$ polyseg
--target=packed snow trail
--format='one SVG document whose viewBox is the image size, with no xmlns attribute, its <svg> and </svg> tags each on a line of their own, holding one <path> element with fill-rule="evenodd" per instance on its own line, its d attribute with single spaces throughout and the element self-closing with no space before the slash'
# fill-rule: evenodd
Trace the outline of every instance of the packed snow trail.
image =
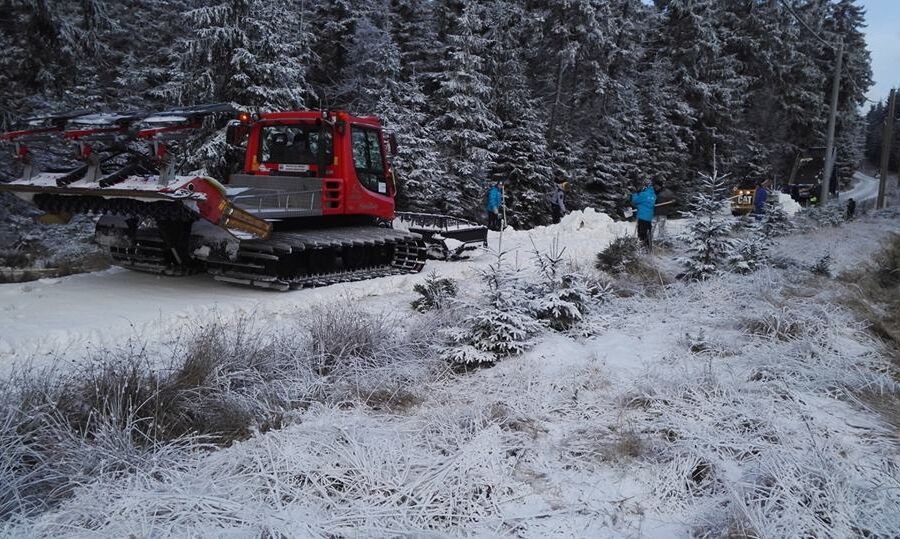
<svg viewBox="0 0 900 539">
<path fill-rule="evenodd" d="M 185 330 L 201 325 L 216 317 L 237 317 L 251 313 L 256 317 L 280 317 L 319 304 L 334 302 L 336 298 L 348 297 L 372 307 L 390 310 L 409 301 L 413 286 L 432 272 L 464 282 L 477 277 L 479 271 L 495 260 L 490 251 L 479 250 L 473 252 L 468 260 L 453 262 L 428 261 L 422 274 L 394 276 L 283 293 L 252 289 L 219 283 L 206 275 L 183 277 L 161 277 L 116 268 L 101 272 L 23 283 L 0 285 L 0 374 L 22 361 L 38 364 L 53 364 L 60 356 L 79 350 L 116 346 L 130 338 L 148 342 L 169 342 Z M 560 224 L 523 231 L 508 230 L 501 234 L 491 232 L 488 249 L 509 251 L 509 258 L 525 264 L 535 247 L 544 250 L 558 237 L 570 260 L 589 260 L 619 235 L 634 234 L 634 223 L 617 222 L 591 208 L 566 215 Z"/>
</svg>

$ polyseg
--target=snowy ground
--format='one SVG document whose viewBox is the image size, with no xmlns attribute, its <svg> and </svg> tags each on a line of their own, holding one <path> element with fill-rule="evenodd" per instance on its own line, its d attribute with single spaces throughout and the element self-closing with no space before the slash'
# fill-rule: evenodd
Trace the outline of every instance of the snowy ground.
<svg viewBox="0 0 900 539">
<path fill-rule="evenodd" d="M 89 347 L 113 346 L 129 338 L 169 341 L 213 316 L 228 318 L 253 313 L 255 317 L 275 319 L 313 305 L 331 302 L 337 297 L 345 297 L 376 308 L 389 306 L 397 301 L 396 294 L 408 295 L 414 283 L 421 282 L 428 273 L 433 272 L 465 282 L 477 279 L 479 270 L 494 260 L 489 251 L 477 251 L 465 262 L 429 261 L 423 274 L 397 276 L 282 294 L 226 285 L 204 275 L 179 278 L 159 277 L 115 268 L 102 272 L 24 283 L 0 285 L 0 373 L 24 359 L 45 365 Z M 634 223 L 613 222 L 608 216 L 590 210 L 570 214 L 560 225 L 523 232 L 490 233 L 490 249 L 502 248 L 511 260 L 529 261 L 534 248 L 546 249 L 556 237 L 565 244 L 567 257 L 579 261 L 588 260 L 617 236 L 634 233 Z"/>
<path fill-rule="evenodd" d="M 835 274 L 858 268 L 900 228 L 898 219 L 866 218 L 845 225 L 779 239 L 773 251 L 798 263 L 789 270 L 766 269 L 748 276 L 728 275 L 702 283 L 668 283 L 673 262 L 665 251 L 650 258 L 663 273 L 637 295 L 613 299 L 592 317 L 587 335 L 546 332 L 528 353 L 471 374 L 440 379 L 424 390 L 424 401 L 404 412 L 390 413 L 359 407 L 313 407 L 290 427 L 255 436 L 224 450 L 180 455 L 176 467 L 88 482 L 62 507 L 0 529 L 5 536 L 131 536 L 442 537 L 449 535 L 536 537 L 651 537 L 724 536 L 731 533 L 765 537 L 874 535 L 887 537 L 900 533 L 897 449 L 887 425 L 854 397 L 861 392 L 896 391 L 885 349 L 838 302 L 837 284 L 802 270 L 829 252 Z M 484 251 L 464 262 L 429 262 L 424 273 L 280 294 L 226 286 L 203 276 L 165 279 L 119 270 L 0 287 L 0 372 L 9 372 L 30 363 L 60 370 L 83 359 L 91 349 L 115 347 L 132 338 L 164 347 L 188 330 L 216 319 L 252 318 L 262 324 L 295 319 L 311 306 L 348 300 L 367 309 L 409 314 L 410 289 L 430 272 L 458 280 L 465 291 L 478 288 L 478 274 L 496 258 Z M 490 235 L 491 248 L 507 251 L 507 259 L 530 267 L 534 248 L 545 250 L 558 240 L 572 264 L 591 272 L 594 255 L 618 236 L 634 233 L 632 225 L 590 211 L 572 213 L 558 226 Z"/>
</svg>

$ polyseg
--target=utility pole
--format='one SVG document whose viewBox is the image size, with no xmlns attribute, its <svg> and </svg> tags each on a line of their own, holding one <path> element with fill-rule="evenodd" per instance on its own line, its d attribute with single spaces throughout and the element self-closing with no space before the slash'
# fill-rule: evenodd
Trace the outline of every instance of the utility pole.
<svg viewBox="0 0 900 539">
<path fill-rule="evenodd" d="M 884 208 L 885 202 L 885 193 L 886 189 L 890 154 L 893 144 L 893 128 L 895 116 L 895 110 L 897 94 L 896 90 L 892 89 L 890 93 L 888 108 L 883 133 L 879 186 L 876 204 L 876 209 L 880 209 Z"/>
<path fill-rule="evenodd" d="M 896 187 L 900 190 L 900 152 L 898 152 L 897 167 L 897 178 Z M 894 90 L 895 92 L 895 110 L 896 108 L 896 102 L 900 97 L 900 88 Z M 897 140 L 898 148 L 900 148 L 900 136 Z M 892 123 L 896 123 L 896 118 L 894 118 Z"/>
<path fill-rule="evenodd" d="M 842 62 L 844 47 L 843 38 L 837 43 L 836 56 L 836 63 L 832 89 L 830 115 L 828 120 L 825 159 L 825 169 L 823 173 L 823 178 L 820 196 L 820 204 L 823 205 L 827 202 L 830 195 L 830 188 L 835 161 L 834 137 L 838 100 L 842 66 Z"/>
</svg>

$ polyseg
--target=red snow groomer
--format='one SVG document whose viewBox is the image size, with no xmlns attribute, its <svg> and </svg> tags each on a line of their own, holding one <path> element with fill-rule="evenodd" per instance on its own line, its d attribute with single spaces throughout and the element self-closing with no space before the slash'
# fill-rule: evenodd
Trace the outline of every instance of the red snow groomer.
<svg viewBox="0 0 900 539">
<path fill-rule="evenodd" d="M 0 135 L 0 141 L 11 143 L 24 169 L 22 178 L 0 186 L 46 211 L 64 217 L 76 213 L 101 214 L 96 230 L 96 241 L 107 248 L 116 266 L 173 276 L 204 271 L 223 281 L 280 290 L 420 271 L 425 263 L 426 248 L 420 234 L 393 229 L 395 187 L 382 127 L 375 117 L 357 117 L 344 112 L 297 111 L 256 114 L 241 113 L 227 125 L 226 140 L 232 158 L 240 158 L 239 170 L 221 182 L 204 175 L 176 175 L 176 149 L 182 139 L 195 133 L 208 116 L 236 113 L 229 105 L 209 105 L 151 114 L 91 114 L 85 111 L 27 119 L 25 129 Z M 76 145 L 80 166 L 64 171 L 38 171 L 29 146 L 61 141 Z"/>
</svg>

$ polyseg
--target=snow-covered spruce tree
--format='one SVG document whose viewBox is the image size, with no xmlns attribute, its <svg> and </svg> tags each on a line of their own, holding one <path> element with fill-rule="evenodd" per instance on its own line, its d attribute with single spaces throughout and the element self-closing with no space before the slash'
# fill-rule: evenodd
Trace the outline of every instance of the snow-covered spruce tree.
<svg viewBox="0 0 900 539">
<path fill-rule="evenodd" d="M 398 208 L 415 211 L 428 211 L 434 209 L 442 198 L 448 182 L 441 156 L 435 144 L 434 132 L 427 122 L 426 108 L 428 99 L 421 91 L 418 78 L 413 78 L 405 84 L 407 91 L 401 98 L 399 105 L 407 114 L 393 123 L 389 123 L 387 127 L 396 134 L 399 146 L 398 153 L 392 161 L 398 187 L 397 202 Z"/>
<path fill-rule="evenodd" d="M 531 33 L 537 37 L 530 49 L 529 73 L 535 95 L 541 100 L 543 117 L 547 127 L 546 138 L 554 169 L 553 181 L 569 181 L 567 205 L 571 209 L 590 203 L 584 199 L 587 169 L 599 156 L 590 152 L 585 134 L 588 129 L 573 126 L 594 126 L 604 113 L 600 99 L 608 80 L 605 64 L 614 53 L 611 47 L 614 23 L 610 14 L 609 2 L 597 2 L 593 0 L 577 0 L 562 2 L 551 0 L 539 0 L 524 3 L 534 24 Z"/>
<path fill-rule="evenodd" d="M 348 76 L 344 78 L 336 88 L 336 95 L 339 101 L 352 111 L 377 115 L 386 123 L 395 122 L 405 115 L 399 104 L 400 99 L 408 90 L 401 81 L 400 52 L 387 31 L 376 26 L 368 17 L 364 16 L 355 21 L 355 28 L 345 55 Z"/>
<path fill-rule="evenodd" d="M 793 43 L 785 40 L 785 34 L 781 29 L 784 23 L 779 13 L 782 4 L 775 2 L 747 2 L 740 0 L 723 0 L 719 2 L 721 32 L 725 54 L 736 59 L 738 63 L 737 72 L 746 79 L 741 116 L 743 123 L 738 146 L 734 150 L 734 165 L 730 170 L 744 180 L 758 182 L 771 177 L 773 173 L 780 173 L 784 165 L 781 161 L 786 128 L 778 90 L 773 88 L 772 81 L 782 80 L 782 74 Z"/>
<path fill-rule="evenodd" d="M 865 156 L 870 162 L 875 163 L 879 162 L 883 142 L 884 122 L 887 115 L 886 103 L 882 100 L 872 105 L 866 115 L 865 119 L 866 123 Z M 890 158 L 891 167 L 899 162 L 897 148 L 892 151 Z M 900 132 L 896 127 L 895 125 L 895 132 Z"/>
<path fill-rule="evenodd" d="M 436 50 L 440 47 L 434 23 L 434 2 L 427 0 L 390 0 L 390 6 L 391 22 L 389 30 L 401 53 L 401 67 L 404 80 L 418 79 L 424 91 L 429 88 L 430 75 L 439 71 L 434 57 Z"/>
<path fill-rule="evenodd" d="M 457 295 L 458 289 L 456 282 L 448 278 L 439 278 L 436 273 L 431 273 L 426 278 L 424 282 L 414 285 L 413 290 L 421 296 L 411 302 L 412 309 L 422 313 L 444 307 Z"/>
<path fill-rule="evenodd" d="M 694 133 L 686 126 L 692 124 L 691 111 L 686 105 L 672 101 L 675 94 L 671 91 L 675 83 L 669 58 L 662 57 L 649 59 L 650 64 L 647 70 L 640 74 L 639 79 L 641 98 L 641 120 L 640 127 L 648 158 L 645 171 L 665 181 L 665 185 L 674 192 L 678 200 L 686 200 L 688 191 L 682 171 L 689 170 L 687 163 L 690 157 L 689 149 L 694 141 Z"/>
<path fill-rule="evenodd" d="M 111 85 L 121 53 L 110 48 L 110 39 L 117 25 L 108 15 L 110 4 L 107 0 L 8 0 L 0 3 L 0 46 L 4 52 L 0 59 L 0 85 L 3 89 L 3 98 L 0 102 L 0 127 L 28 115 L 30 111 L 43 113 L 54 112 L 68 108 L 93 107 L 115 93 Z"/>
<path fill-rule="evenodd" d="M 598 253 L 595 263 L 595 267 L 600 270 L 614 275 L 628 271 L 638 263 L 640 254 L 641 244 L 635 236 L 621 236 L 612 241 L 608 246 Z"/>
<path fill-rule="evenodd" d="M 425 93 L 433 89 L 434 74 L 442 70 L 435 61 L 443 47 L 438 41 L 434 21 L 434 3 L 426 0 L 390 0 L 390 20 L 389 31 L 399 51 L 401 72 L 400 77 L 407 89 L 401 100 L 406 116 L 395 131 L 399 144 L 398 155 L 392 160 L 398 186 L 397 205 L 401 210 L 428 211 L 434 209 L 443 197 L 443 191 L 447 182 L 442 160 L 435 143 L 435 134 L 429 123 L 430 99 Z"/>
<path fill-rule="evenodd" d="M 739 114 L 743 107 L 746 78 L 739 73 L 740 64 L 725 46 L 726 29 L 722 25 L 722 4 L 717 0 L 671 0 L 665 3 L 660 27 L 653 44 L 657 54 L 668 58 L 672 69 L 673 93 L 667 101 L 669 106 L 684 107 L 686 114 L 680 115 L 694 135 L 694 142 L 690 148 L 689 170 L 701 169 L 712 160 L 711 150 L 716 144 L 728 157 L 722 162 L 731 167 L 742 162 L 735 150 L 746 146 Z M 684 178 L 690 184 L 696 177 Z"/>
<path fill-rule="evenodd" d="M 832 200 L 824 205 L 818 205 L 807 208 L 801 214 L 813 223 L 814 228 L 828 226 L 833 227 L 837 227 L 845 223 L 845 212 L 842 205 L 838 201 Z"/>
<path fill-rule="evenodd" d="M 727 190 L 726 176 L 718 176 L 718 169 L 714 166 L 712 175 L 700 173 L 699 189 L 690 203 L 687 215 L 689 222 L 684 238 L 687 243 L 687 255 L 679 259 L 685 267 L 685 277 L 692 279 L 707 279 L 726 267 L 735 245 L 731 235 L 734 219 L 725 209 Z"/>
<path fill-rule="evenodd" d="M 309 46 L 311 36 L 300 10 L 287 0 L 225 0 L 186 12 L 192 26 L 190 35 L 182 41 L 180 54 L 177 58 L 179 77 L 162 91 L 178 103 L 187 104 L 218 102 L 230 102 L 240 107 L 256 110 L 289 110 L 302 108 L 311 92 L 306 76 L 306 70 L 314 58 Z M 202 163 L 208 167 L 224 166 L 225 152 L 224 134 L 221 130 L 214 137 L 208 133 L 202 134 L 187 157 L 188 163 Z"/>
<path fill-rule="evenodd" d="M 509 356 L 518 355 L 527 350 L 532 342 L 532 337 L 542 329 L 542 325 L 535 319 L 532 310 L 533 293 L 519 276 L 518 271 L 509 268 L 503 258 L 505 253 L 497 253 L 496 262 L 481 274 L 486 287 L 485 296 L 481 302 L 472 306 L 473 312 L 464 319 L 461 327 L 450 330 L 450 344 L 441 351 L 442 357 L 453 364 L 488 364 Z"/>
<path fill-rule="evenodd" d="M 833 261 L 830 253 L 826 252 L 825 254 L 809 267 L 809 271 L 814 274 L 826 277 L 831 277 L 831 266 Z"/>
<path fill-rule="evenodd" d="M 204 102 L 232 102 L 238 105 L 257 109 L 282 110 L 301 108 L 310 94 L 310 88 L 307 82 L 306 69 L 315 59 L 310 50 L 311 31 L 301 23 L 301 12 L 287 0 L 227 0 L 189 11 L 186 15 L 192 23 L 193 34 L 183 42 L 185 54 L 180 64 L 185 76 L 176 89 L 179 101 L 183 103 Z"/>
<path fill-rule="evenodd" d="M 662 176 L 649 165 L 649 159 L 644 149 L 646 145 L 640 125 L 641 115 L 638 106 L 637 88 L 629 87 L 618 87 L 619 94 L 616 105 L 609 105 L 617 109 L 601 121 L 589 140 L 586 150 L 594 157 L 587 164 L 587 189 L 601 193 L 592 202 L 607 214 L 616 215 L 628 199 L 629 193 L 634 192 L 644 179 L 662 180 Z"/>
<path fill-rule="evenodd" d="M 432 121 L 430 125 L 443 155 L 451 189 L 446 190 L 436 209 L 443 212 L 459 214 L 482 207 L 483 181 L 495 156 L 489 149 L 495 131 L 499 126 L 495 116 L 489 107 L 491 84 L 487 75 L 484 57 L 488 44 L 482 35 L 483 25 L 480 6 L 475 1 L 467 4 L 459 17 L 455 32 L 446 36 L 448 47 L 444 62 L 444 70 L 436 80 L 437 87 L 433 97 L 435 110 L 441 111 Z"/>
<path fill-rule="evenodd" d="M 586 146 L 587 155 L 584 202 L 614 215 L 622 207 L 629 193 L 646 178 L 663 179 L 647 151 L 646 131 L 642 125 L 640 82 L 638 78 L 641 68 L 644 36 L 650 26 L 647 16 L 648 7 L 632 0 L 611 0 L 598 7 L 599 32 L 606 37 L 595 43 L 605 54 L 606 62 L 600 64 L 602 76 L 598 78 L 598 88 L 591 98 L 594 106 L 586 113 L 589 127 L 585 130 L 588 135 Z"/>
<path fill-rule="evenodd" d="M 119 68 L 111 71 L 115 74 L 115 83 L 112 89 L 118 93 L 117 105 L 123 109 L 148 110 L 170 108 L 176 99 L 170 94 L 172 82 L 178 80 L 180 56 L 183 52 L 183 44 L 179 41 L 191 33 L 192 21 L 187 17 L 172 15 L 189 11 L 190 0 L 168 0 L 164 2 L 143 2 L 139 11 L 129 2 L 114 2 L 109 7 L 109 17 L 122 23 L 112 35 L 112 48 L 121 51 L 122 59 Z"/>
<path fill-rule="evenodd" d="M 351 0 L 320 0 L 312 3 L 309 16 L 313 24 L 310 31 L 309 46 L 317 61 L 310 66 L 309 81 L 315 92 L 314 104 L 320 108 L 342 108 L 347 106 L 337 96 L 338 88 L 343 84 L 345 76 L 348 72 L 347 68 L 349 49 L 351 42 L 350 38 L 354 35 L 356 20 L 356 9 Z"/>
<path fill-rule="evenodd" d="M 426 209 L 440 196 L 436 191 L 443 173 L 437 151 L 432 140 L 433 136 L 425 124 L 424 110 L 426 99 L 419 88 L 417 79 L 404 80 L 401 67 L 401 54 L 390 33 L 379 27 L 366 15 L 356 21 L 353 39 L 346 56 L 348 76 L 336 90 L 341 102 L 347 103 L 347 107 L 361 114 L 375 114 L 381 119 L 385 128 L 397 136 L 399 146 L 398 155 L 392 160 L 398 184 L 398 206 L 407 209 Z"/>
<path fill-rule="evenodd" d="M 609 50 L 611 34 L 604 25 L 609 21 L 607 2 L 598 2 L 591 0 L 575 0 L 564 2 L 549 0 L 537 0 L 529 3 L 531 8 L 536 11 L 542 23 L 538 33 L 542 39 L 538 45 L 535 71 L 540 94 L 546 96 L 548 131 L 548 139 L 553 143 L 577 121 L 584 121 L 584 113 L 589 109 L 597 90 L 597 84 L 605 78 L 603 63 Z"/>
<path fill-rule="evenodd" d="M 560 248 L 558 238 L 555 238 L 547 252 L 542 252 L 534 245 L 534 255 L 542 277 L 532 304 L 532 308 L 536 317 L 551 328 L 558 331 L 568 330 L 583 321 L 590 308 L 593 299 L 583 276 L 573 272 L 565 272 L 562 267 L 565 248 Z"/>
<path fill-rule="evenodd" d="M 841 94 L 842 98 L 839 102 L 836 129 L 836 139 L 837 157 L 834 181 L 848 186 L 862 158 L 862 143 L 864 135 L 864 124 L 859 112 L 866 102 L 866 93 L 873 84 L 870 53 L 866 45 L 865 30 L 865 8 L 856 0 L 836 0 L 827 4 L 827 16 L 823 24 L 824 33 L 831 36 L 832 41 L 843 40 L 845 55 L 842 68 L 841 85 Z M 831 67 L 832 58 L 820 57 L 827 69 Z"/>
<path fill-rule="evenodd" d="M 544 223 L 546 195 L 552 176 L 552 169 L 549 165 L 549 153 L 544 135 L 545 125 L 537 113 L 538 104 L 531 96 L 522 56 L 522 50 L 516 46 L 523 28 L 524 14 L 521 7 L 503 2 L 503 11 L 497 13 L 488 36 L 493 44 L 490 70 L 494 83 L 492 99 L 495 113 L 500 124 L 496 140 L 489 146 L 496 156 L 490 171 L 492 179 L 504 181 L 506 213 L 509 224 L 517 228 L 527 228 Z"/>
</svg>

